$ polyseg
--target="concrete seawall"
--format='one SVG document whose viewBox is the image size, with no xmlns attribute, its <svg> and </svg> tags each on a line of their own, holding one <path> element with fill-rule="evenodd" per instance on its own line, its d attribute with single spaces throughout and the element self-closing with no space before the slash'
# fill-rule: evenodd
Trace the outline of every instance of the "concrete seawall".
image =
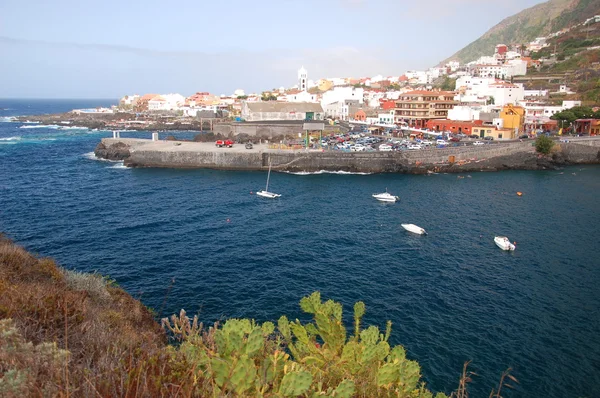
<svg viewBox="0 0 600 398">
<path fill-rule="evenodd" d="M 119 159 L 124 159 L 126 165 L 132 167 L 205 168 L 231 170 L 266 170 L 270 161 L 274 169 L 294 172 L 337 171 L 344 171 L 374 173 L 387 172 L 414 173 L 424 173 L 430 170 L 454 172 L 473 171 L 490 171 L 508 169 L 544 169 L 572 163 L 600 163 L 599 148 L 590 144 L 583 145 L 576 143 L 562 143 L 558 146 L 556 156 L 540 158 L 535 152 L 532 141 L 495 144 L 478 147 L 468 146 L 410 151 L 406 150 L 394 152 L 352 152 L 309 150 L 278 150 L 270 149 L 265 145 L 256 145 L 252 150 L 246 150 L 242 144 L 237 144 L 232 148 L 217 148 L 211 143 L 164 141 L 156 141 L 137 139 L 104 138 L 96 151 L 97 156 L 109 158 L 106 148 L 120 148 Z"/>
</svg>

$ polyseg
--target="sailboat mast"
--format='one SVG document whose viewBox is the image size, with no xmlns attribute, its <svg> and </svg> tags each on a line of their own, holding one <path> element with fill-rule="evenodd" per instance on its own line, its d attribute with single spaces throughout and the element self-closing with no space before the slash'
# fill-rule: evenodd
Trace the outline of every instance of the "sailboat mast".
<svg viewBox="0 0 600 398">
<path fill-rule="evenodd" d="M 265 191 L 269 192 L 268 191 L 268 188 L 270 176 L 271 168 L 271 162 L 269 162 L 268 178 L 267 179 L 266 187 Z"/>
</svg>

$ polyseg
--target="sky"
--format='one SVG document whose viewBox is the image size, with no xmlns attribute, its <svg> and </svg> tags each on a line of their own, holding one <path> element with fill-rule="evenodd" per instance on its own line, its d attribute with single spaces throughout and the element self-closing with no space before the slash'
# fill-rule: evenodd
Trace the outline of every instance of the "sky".
<svg viewBox="0 0 600 398">
<path fill-rule="evenodd" d="M 247 93 L 293 86 L 297 81 L 297 70 L 304 65 L 311 80 L 332 77 L 363 77 L 379 75 L 400 75 L 409 70 L 427 69 L 469 44 L 503 19 L 543 1 L 537 0 L 506 0 L 502 2 L 490 0 L 223 0 L 198 0 L 183 2 L 160 0 L 0 0 L 0 98 L 118 98 L 128 94 L 161 93 L 180 93 L 187 96 L 199 91 L 208 91 L 215 94 L 231 94 L 236 89 L 244 89 Z"/>
</svg>

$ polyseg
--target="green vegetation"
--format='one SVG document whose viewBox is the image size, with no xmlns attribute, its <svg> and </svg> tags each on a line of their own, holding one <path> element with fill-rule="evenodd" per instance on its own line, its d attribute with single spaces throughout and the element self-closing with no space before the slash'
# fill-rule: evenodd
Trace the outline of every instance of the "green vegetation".
<svg viewBox="0 0 600 398">
<path fill-rule="evenodd" d="M 580 119 L 591 118 L 596 119 L 600 119 L 600 111 L 594 112 L 592 108 L 583 106 L 578 106 L 556 113 L 550 117 L 551 119 L 559 121 L 559 126 L 562 127 L 571 125 L 575 120 Z"/>
<path fill-rule="evenodd" d="M 463 64 L 474 60 L 483 55 L 492 55 L 496 45 L 502 43 L 509 45 L 516 43 L 529 43 L 537 37 L 543 36 L 584 21 L 591 16 L 600 14 L 600 6 L 597 1 L 591 0 L 551 0 L 524 10 L 512 16 L 505 19 L 489 30 L 482 36 L 441 63 L 444 64 L 451 60 L 458 60 Z"/>
<path fill-rule="evenodd" d="M 277 96 L 276 96 L 271 93 L 262 93 L 261 98 L 262 101 L 275 101 L 277 100 Z"/>
<path fill-rule="evenodd" d="M 434 88 L 438 88 L 444 91 L 454 91 L 456 87 L 456 79 L 448 77 L 449 76 L 445 76 L 442 78 L 437 79 L 433 86 Z"/>
<path fill-rule="evenodd" d="M 52 260 L 36 258 L 0 235 L 0 396 L 119 396 L 134 397 L 167 396 L 199 397 L 216 396 L 289 397 L 434 397 L 421 380 L 420 367 L 416 361 L 408 359 L 402 346 L 390 346 L 391 324 L 389 320 L 384 331 L 375 326 L 361 327 L 366 306 L 361 302 L 354 304 L 354 323 L 351 335 L 342 321 L 342 304 L 330 300 L 322 301 L 318 291 L 300 300 L 302 311 L 312 316 L 313 321 L 305 324 L 282 316 L 276 324 L 269 322 L 260 324 L 248 319 L 233 319 L 205 328 L 196 315 L 191 320 L 184 311 L 162 320 L 163 329 L 157 324 L 149 310 L 118 287 L 110 279 L 97 275 L 61 270 Z M 467 362 L 454 397 L 465 398 L 472 373 L 467 371 Z M 491 397 L 499 397 L 503 387 L 510 387 L 504 380 L 516 382 L 509 370 L 503 374 L 497 391 L 492 390 Z M 167 333 L 176 344 L 167 345 Z M 438 393 L 435 398 L 445 398 L 446 394 Z"/>
<path fill-rule="evenodd" d="M 541 154 L 548 155 L 551 151 L 554 146 L 554 143 L 552 139 L 544 135 L 542 135 L 537 138 L 535 143 L 536 151 Z"/>
</svg>

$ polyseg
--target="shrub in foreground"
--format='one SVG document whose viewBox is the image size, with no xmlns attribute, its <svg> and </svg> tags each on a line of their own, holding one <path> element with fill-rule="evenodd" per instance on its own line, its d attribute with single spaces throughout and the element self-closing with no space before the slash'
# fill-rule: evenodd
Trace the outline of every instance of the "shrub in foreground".
<svg viewBox="0 0 600 398">
<path fill-rule="evenodd" d="M 541 135 L 536 139 L 535 146 L 537 152 L 546 155 L 548 155 L 551 151 L 554 145 L 554 143 L 552 139 L 545 135 Z"/>
</svg>

